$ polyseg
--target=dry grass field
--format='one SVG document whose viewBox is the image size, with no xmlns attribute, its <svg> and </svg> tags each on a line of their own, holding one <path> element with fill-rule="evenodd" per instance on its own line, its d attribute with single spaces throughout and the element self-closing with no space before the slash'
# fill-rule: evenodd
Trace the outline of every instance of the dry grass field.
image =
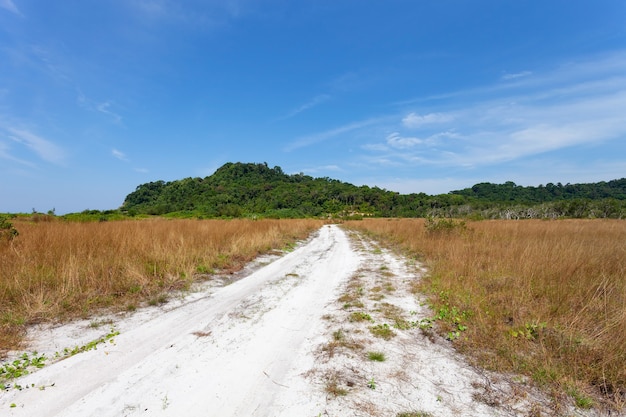
<svg viewBox="0 0 626 417">
<path fill-rule="evenodd" d="M 415 290 L 428 294 L 437 326 L 457 347 L 480 365 L 490 369 L 525 375 L 551 393 L 556 402 L 569 395 L 579 407 L 604 406 L 621 409 L 626 402 L 626 250 L 626 224 L 623 220 L 491 221 L 464 223 L 450 220 L 443 221 L 443 227 L 434 227 L 421 219 L 371 219 L 347 223 L 349 227 L 372 234 L 378 239 L 401 248 L 425 263 L 430 272 Z"/>
<path fill-rule="evenodd" d="M 154 304 L 166 301 L 168 291 L 187 288 L 194 280 L 206 278 L 216 270 L 236 270 L 260 254 L 276 249 L 288 248 L 298 239 L 305 238 L 324 223 L 317 220 L 175 220 L 155 219 L 84 223 L 60 221 L 13 221 L 13 225 L 19 232 L 19 236 L 11 241 L 0 241 L 0 358 L 7 350 L 18 348 L 27 325 L 46 321 L 59 321 L 88 316 L 99 310 L 133 310 L 143 303 Z"/>
</svg>

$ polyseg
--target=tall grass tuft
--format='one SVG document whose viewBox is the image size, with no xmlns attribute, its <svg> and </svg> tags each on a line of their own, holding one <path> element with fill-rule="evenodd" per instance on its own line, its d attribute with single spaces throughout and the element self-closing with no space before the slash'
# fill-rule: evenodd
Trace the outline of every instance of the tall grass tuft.
<svg viewBox="0 0 626 417">
<path fill-rule="evenodd" d="M 261 253 L 291 245 L 323 224 L 319 220 L 178 220 L 150 219 L 92 223 L 57 221 L 38 222 L 19 220 L 12 222 L 20 234 L 9 243 L 0 244 L 0 356 L 9 349 L 18 347 L 27 325 L 44 321 L 66 320 L 78 317 L 86 317 L 103 308 L 119 310 L 153 299 L 170 290 L 187 288 L 193 281 L 216 270 L 236 270 Z"/>
<path fill-rule="evenodd" d="M 386 220 L 373 219 L 348 223 L 349 227 L 365 231 L 409 251 L 425 262 L 430 271 L 416 289 L 428 295 L 435 311 L 450 307 L 465 312 L 464 324 L 467 328 L 454 342 L 459 349 L 468 353 L 479 364 L 490 369 L 515 372 L 529 376 L 538 384 L 572 396 L 577 404 L 588 395 L 616 407 L 626 405 L 626 280 L 626 222 L 620 220 L 504 221 L 486 221 L 469 223 L 462 233 L 432 233 L 423 219 Z"/>
</svg>

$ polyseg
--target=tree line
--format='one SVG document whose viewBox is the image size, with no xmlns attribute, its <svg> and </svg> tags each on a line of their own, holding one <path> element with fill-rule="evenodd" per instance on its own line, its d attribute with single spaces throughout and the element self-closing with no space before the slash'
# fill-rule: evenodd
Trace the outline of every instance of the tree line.
<svg viewBox="0 0 626 417">
<path fill-rule="evenodd" d="M 364 216 L 389 217 L 425 217 L 430 216 L 488 218 L 532 218 L 587 217 L 626 218 L 626 178 L 590 184 L 549 184 L 536 187 L 523 187 L 511 182 L 501 184 L 481 183 L 469 188 L 438 195 L 428 195 L 424 193 L 402 194 L 376 187 L 358 186 L 327 177 L 315 178 L 301 173 L 288 175 L 278 166 L 271 168 L 265 163 L 227 163 L 210 176 L 203 178 L 187 178 L 168 182 L 158 181 L 141 184 L 126 197 L 120 211 L 132 216 L 140 214 L 186 217 L 267 217 L 280 218 L 333 216 L 358 218 Z"/>
</svg>

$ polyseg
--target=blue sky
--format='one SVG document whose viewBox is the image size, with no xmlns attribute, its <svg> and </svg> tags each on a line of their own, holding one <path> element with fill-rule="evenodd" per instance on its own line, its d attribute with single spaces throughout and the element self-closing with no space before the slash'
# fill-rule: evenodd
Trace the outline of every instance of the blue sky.
<svg viewBox="0 0 626 417">
<path fill-rule="evenodd" d="M 59 214 L 90 209 L 118 209 L 126 195 L 144 182 L 208 176 L 225 162 L 266 162 L 287 172 L 325 177 L 402 192 L 445 193 L 481 182 L 513 181 L 521 185 L 592 182 L 626 177 L 626 2 L 619 0 L 327 0 L 0 0 L 0 212 L 55 211 Z"/>
</svg>

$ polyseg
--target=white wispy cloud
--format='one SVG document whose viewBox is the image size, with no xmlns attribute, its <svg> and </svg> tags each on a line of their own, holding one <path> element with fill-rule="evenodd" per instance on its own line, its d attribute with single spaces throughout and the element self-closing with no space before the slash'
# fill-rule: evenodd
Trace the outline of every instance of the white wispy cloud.
<svg viewBox="0 0 626 417">
<path fill-rule="evenodd" d="M 22 14 L 15 4 L 14 4 L 12 0 L 0 0 L 0 8 L 7 10 L 17 15 L 22 15 Z"/>
<path fill-rule="evenodd" d="M 25 129 L 11 127 L 5 128 L 9 133 L 8 137 L 15 142 L 20 144 L 36 154 L 42 159 L 49 162 L 57 164 L 61 164 L 65 161 L 66 157 L 65 151 L 54 143 Z"/>
<path fill-rule="evenodd" d="M 89 98 L 78 89 L 77 96 L 77 102 L 79 106 L 87 110 L 97 112 L 105 115 L 111 119 L 114 123 L 119 124 L 122 122 L 122 116 L 116 112 L 111 108 L 115 107 L 115 103 L 111 100 L 108 100 L 101 102 L 96 101 Z"/>
<path fill-rule="evenodd" d="M 116 158 L 122 161 L 128 162 L 129 160 L 125 153 L 122 152 L 114 148 L 113 148 L 111 152 L 112 155 Z"/>
<path fill-rule="evenodd" d="M 450 121 L 455 117 L 451 114 L 437 113 L 429 113 L 424 115 L 420 115 L 414 112 L 411 112 L 402 119 L 403 125 L 408 128 L 417 128 L 421 127 L 425 125 L 434 124 L 445 123 Z"/>
<path fill-rule="evenodd" d="M 115 123 L 120 123 L 122 119 L 121 115 L 111 110 L 112 105 L 114 104 L 110 101 L 104 101 L 106 102 L 98 103 L 96 106 L 96 110 L 100 112 L 111 117 L 113 121 L 117 122 Z"/>
<path fill-rule="evenodd" d="M 329 100 L 331 96 L 327 94 L 321 94 L 316 96 L 312 99 L 300 106 L 292 110 L 284 116 L 280 117 L 279 120 L 283 120 L 288 119 L 297 115 L 320 104 Z"/>
<path fill-rule="evenodd" d="M 472 167 L 494 165 L 580 146 L 602 149 L 610 142 L 619 147 L 626 137 L 626 118 L 623 111 L 626 106 L 626 51 L 620 51 L 601 59 L 572 62 L 545 73 L 533 73 L 532 77 L 509 77 L 516 82 L 505 89 L 488 86 L 474 94 L 468 93 L 460 100 L 456 99 L 443 104 L 438 101 L 438 108 L 445 107 L 445 111 L 435 113 L 412 111 L 399 120 L 391 134 L 382 136 L 378 143 L 370 143 L 360 148 L 369 153 L 368 157 L 388 163 L 389 160 L 409 164 L 417 162 L 445 166 Z M 490 95 L 485 98 L 484 91 L 489 91 Z"/>
<path fill-rule="evenodd" d="M 350 123 L 333 129 L 299 138 L 287 145 L 284 150 L 288 152 L 301 148 L 313 145 L 330 139 L 339 135 L 381 123 L 385 120 L 390 120 L 389 115 L 384 117 L 372 118 Z"/>
<path fill-rule="evenodd" d="M 18 158 L 11 154 L 9 145 L 1 141 L 0 142 L 0 159 L 4 159 L 10 161 L 15 162 L 21 165 L 27 166 L 31 168 L 35 168 L 35 164 L 31 162 Z"/>
<path fill-rule="evenodd" d="M 505 73 L 502 77 L 503 80 L 511 80 L 519 78 L 526 77 L 532 75 L 532 71 L 520 71 L 522 72 L 512 73 Z"/>
<path fill-rule="evenodd" d="M 411 148 L 417 145 L 423 144 L 424 142 L 423 140 L 415 137 L 409 137 L 401 136 L 398 132 L 394 132 L 386 137 L 386 143 L 390 146 L 394 148 L 400 149 L 404 149 Z"/>
<path fill-rule="evenodd" d="M 386 144 L 395 149 L 407 149 L 414 148 L 419 145 L 422 145 L 422 148 L 429 147 L 433 147 L 442 144 L 442 142 L 448 139 L 459 139 L 460 135 L 453 131 L 443 131 L 424 137 L 426 138 L 420 138 L 412 136 L 403 136 L 398 132 L 394 132 L 388 135 L 385 139 Z M 375 150 L 375 148 L 371 145 L 365 145 L 366 149 Z"/>
</svg>

